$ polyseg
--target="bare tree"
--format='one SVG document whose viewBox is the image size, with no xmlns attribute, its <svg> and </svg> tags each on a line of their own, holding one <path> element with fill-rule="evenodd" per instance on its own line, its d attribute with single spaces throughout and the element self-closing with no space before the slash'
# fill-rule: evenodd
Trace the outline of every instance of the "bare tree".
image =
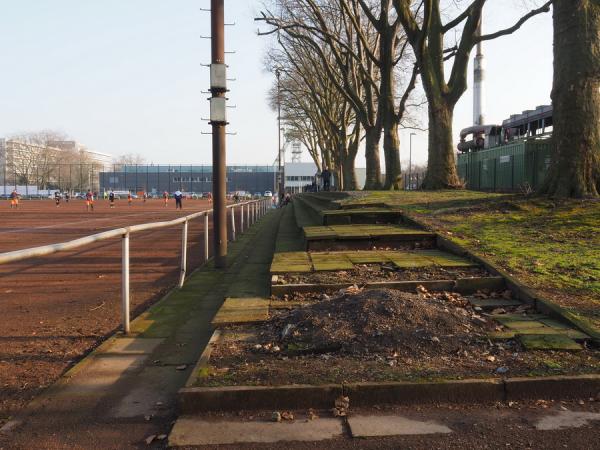
<svg viewBox="0 0 600 450">
<path fill-rule="evenodd" d="M 323 1 L 323 8 L 313 0 L 279 0 L 280 14 L 275 14 L 267 8 L 257 20 L 263 21 L 272 26 L 272 30 L 260 34 L 285 34 L 294 40 L 311 49 L 321 62 L 321 68 L 337 91 L 352 107 L 365 135 L 365 150 L 367 170 L 365 189 L 377 189 L 381 187 L 381 169 L 379 151 L 381 135 L 381 118 L 377 110 L 378 87 L 377 82 L 378 74 L 372 61 L 366 56 L 364 44 L 355 33 L 353 25 L 348 22 L 342 10 L 334 4 Z M 369 44 L 374 46 L 377 39 L 376 34 L 372 31 L 365 34 L 369 37 Z"/>
<path fill-rule="evenodd" d="M 582 0 L 575 2 L 568 0 L 554 0 L 553 12 L 554 34 L 554 84 L 552 92 L 553 108 L 553 141 L 554 151 L 552 164 L 542 192 L 556 197 L 598 197 L 600 192 L 600 2 L 596 0 Z"/>
<path fill-rule="evenodd" d="M 141 154 L 137 153 L 128 153 L 115 157 L 113 160 L 113 164 L 122 166 L 127 165 L 139 165 L 146 164 L 146 159 Z"/>
<path fill-rule="evenodd" d="M 352 108 L 365 134 L 365 152 L 367 167 L 366 189 L 395 188 L 401 172 L 398 129 L 406 118 L 408 109 L 412 106 L 408 101 L 416 83 L 418 70 L 410 57 L 408 44 L 402 33 L 399 19 L 393 10 L 391 0 L 339 0 L 335 1 L 301 0 L 280 0 L 277 4 L 281 7 L 278 15 L 266 9 L 260 19 L 274 28 L 265 34 L 283 33 L 307 46 L 313 46 L 313 52 L 321 58 L 324 70 L 340 93 Z M 382 185 L 380 172 L 379 149 L 382 133 L 386 168 L 386 179 Z M 408 77 L 397 74 L 399 68 L 408 73 Z M 395 95 L 400 90 L 401 96 Z"/>
<path fill-rule="evenodd" d="M 448 2 L 449 6 L 460 8 L 454 17 L 444 23 L 442 13 L 441 0 L 393 0 L 394 6 L 416 58 L 423 86 L 428 102 L 429 132 L 427 176 L 423 186 L 428 189 L 457 188 L 462 186 L 457 174 L 452 129 L 454 107 L 467 88 L 467 69 L 471 50 L 479 42 L 510 34 L 517 30 L 528 20 L 537 15 L 548 11 L 552 0 L 547 1 L 540 7 L 532 10 L 518 19 L 512 26 L 489 34 L 479 35 L 478 30 L 482 13 L 486 0 L 472 0 L 464 9 L 456 2 Z M 456 33 L 460 38 L 452 45 L 446 46 L 445 36 L 451 32 Z M 451 68 L 448 78 L 445 71 L 446 66 Z"/>
<path fill-rule="evenodd" d="M 19 156 L 15 158 L 13 169 L 19 183 L 28 184 L 34 183 L 45 188 L 49 183 L 61 160 L 61 151 L 51 146 L 50 143 L 54 141 L 61 141 L 68 138 L 64 133 L 53 130 L 41 130 L 39 131 L 25 132 L 13 134 L 9 138 L 15 148 L 14 150 Z"/>
<path fill-rule="evenodd" d="M 280 77 L 280 90 L 273 89 L 271 96 L 272 107 L 277 108 L 277 102 L 281 102 L 283 122 L 290 132 L 305 144 L 320 171 L 325 166 L 338 173 L 341 187 L 346 190 L 354 190 L 357 186 L 355 167 L 355 160 L 358 150 L 360 138 L 360 124 L 356 119 L 353 109 L 345 97 L 339 93 L 323 67 L 324 61 L 312 48 L 301 41 L 285 35 L 279 35 L 277 41 L 279 50 L 270 51 L 266 63 L 268 68 L 276 67 Z M 325 54 L 326 58 L 331 62 L 332 54 Z"/>
</svg>

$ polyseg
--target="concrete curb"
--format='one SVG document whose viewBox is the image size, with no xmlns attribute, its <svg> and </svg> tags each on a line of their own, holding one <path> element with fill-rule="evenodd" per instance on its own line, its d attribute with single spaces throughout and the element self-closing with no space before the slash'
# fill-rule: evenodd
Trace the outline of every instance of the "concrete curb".
<svg viewBox="0 0 600 450">
<path fill-rule="evenodd" d="M 186 414 L 198 412 L 217 411 L 226 411 L 272 409 L 292 409 L 315 408 L 323 409 L 333 407 L 336 398 L 343 394 L 343 389 L 341 385 L 292 385 L 288 386 L 232 386 L 212 388 L 204 388 L 198 387 L 184 388 L 179 391 L 179 409 L 181 413 Z"/>
<path fill-rule="evenodd" d="M 482 289 L 497 290 L 505 289 L 505 280 L 501 277 L 484 277 L 482 278 L 465 278 L 454 280 L 435 280 L 383 282 L 373 282 L 359 285 L 368 289 L 392 289 L 404 291 L 414 291 L 419 284 L 431 291 L 454 291 L 464 294 L 470 294 Z M 291 294 L 295 292 L 319 292 L 336 291 L 341 289 L 345 289 L 353 285 L 352 283 L 337 283 L 333 284 L 285 284 L 281 285 L 275 284 L 271 284 L 271 295 L 281 296 L 287 294 Z"/>
<path fill-rule="evenodd" d="M 179 390 L 179 405 L 182 413 L 191 413 L 216 411 L 287 409 L 320 408 L 331 408 L 339 395 L 349 396 L 351 405 L 363 407 L 386 404 L 407 405 L 449 403 L 465 404 L 538 399 L 556 400 L 583 399 L 596 396 L 600 390 L 600 374 L 591 375 L 500 379 L 495 378 L 439 381 L 435 382 L 370 382 L 362 383 L 318 385 L 201 387 L 190 387 Z"/>
</svg>

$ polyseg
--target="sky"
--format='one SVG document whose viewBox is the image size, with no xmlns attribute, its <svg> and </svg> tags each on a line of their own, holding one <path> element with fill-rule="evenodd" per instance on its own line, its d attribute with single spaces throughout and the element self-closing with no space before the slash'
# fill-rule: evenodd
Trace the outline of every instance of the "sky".
<svg viewBox="0 0 600 450">
<path fill-rule="evenodd" d="M 200 10 L 209 7 L 209 0 L 57 0 L 0 0 L 0 137 L 22 132 L 46 129 L 58 130 L 94 150 L 114 155 L 138 153 L 151 163 L 209 164 L 211 160 L 211 142 L 209 125 L 202 120 L 209 115 L 208 95 L 209 73 L 202 65 L 211 62 L 209 41 L 200 37 L 210 35 L 209 13 Z M 263 67 L 263 56 L 269 40 L 256 34 L 259 24 L 253 20 L 260 8 L 260 0 L 226 0 L 226 22 L 236 22 L 226 29 L 226 50 L 237 52 L 228 56 L 230 86 L 229 131 L 237 134 L 228 137 L 227 161 L 231 164 L 272 164 L 277 154 L 277 116 L 268 106 L 266 97 L 273 80 Z M 550 13 L 530 20 L 516 34 L 485 43 L 487 73 L 486 96 L 486 122 L 500 122 L 512 114 L 549 102 L 552 79 L 552 23 Z M 524 0 L 492 0 L 486 5 L 484 28 L 489 31 L 511 24 L 524 9 Z M 472 124 L 472 92 L 469 87 L 455 109 L 454 132 L 458 143 L 458 131 Z M 427 133 L 419 131 L 413 138 L 413 163 L 426 162 Z M 409 130 L 401 132 L 401 160 L 409 160 Z M 364 155 L 358 155 L 357 166 L 364 167 Z M 310 160 L 306 152 L 302 160 Z"/>
</svg>

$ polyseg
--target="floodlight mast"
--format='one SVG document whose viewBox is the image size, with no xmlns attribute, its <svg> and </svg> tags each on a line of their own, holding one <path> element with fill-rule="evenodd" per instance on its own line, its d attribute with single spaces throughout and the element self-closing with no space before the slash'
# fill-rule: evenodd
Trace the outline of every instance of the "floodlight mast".
<svg viewBox="0 0 600 450">
<path fill-rule="evenodd" d="M 213 157 L 213 230 L 214 256 L 215 268 L 225 268 L 227 264 L 227 227 L 226 194 L 226 127 L 227 123 L 226 114 L 226 73 L 224 39 L 225 30 L 224 15 L 224 0 L 211 0 L 211 91 L 212 95 L 211 102 L 212 145 Z"/>
</svg>

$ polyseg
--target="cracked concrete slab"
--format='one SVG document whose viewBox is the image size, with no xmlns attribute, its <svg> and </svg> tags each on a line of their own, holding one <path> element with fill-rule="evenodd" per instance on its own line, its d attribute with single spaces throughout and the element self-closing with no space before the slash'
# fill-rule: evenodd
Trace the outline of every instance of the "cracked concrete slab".
<svg viewBox="0 0 600 450">
<path fill-rule="evenodd" d="M 452 433 L 452 430 L 446 426 L 432 421 L 421 421 L 409 419 L 405 417 L 396 415 L 390 416 L 359 416 L 349 416 L 348 422 L 352 437 L 359 438 L 402 435 L 420 435 L 441 433 L 443 434 Z"/>
<path fill-rule="evenodd" d="M 169 446 L 175 447 L 182 446 L 215 445 L 245 443 L 273 443 L 281 441 L 321 441 L 335 438 L 341 436 L 343 432 L 342 423 L 340 419 L 326 418 L 309 421 L 281 422 L 282 423 L 268 422 L 211 421 L 204 420 L 191 416 L 184 416 L 178 419 L 169 437 Z"/>
</svg>

